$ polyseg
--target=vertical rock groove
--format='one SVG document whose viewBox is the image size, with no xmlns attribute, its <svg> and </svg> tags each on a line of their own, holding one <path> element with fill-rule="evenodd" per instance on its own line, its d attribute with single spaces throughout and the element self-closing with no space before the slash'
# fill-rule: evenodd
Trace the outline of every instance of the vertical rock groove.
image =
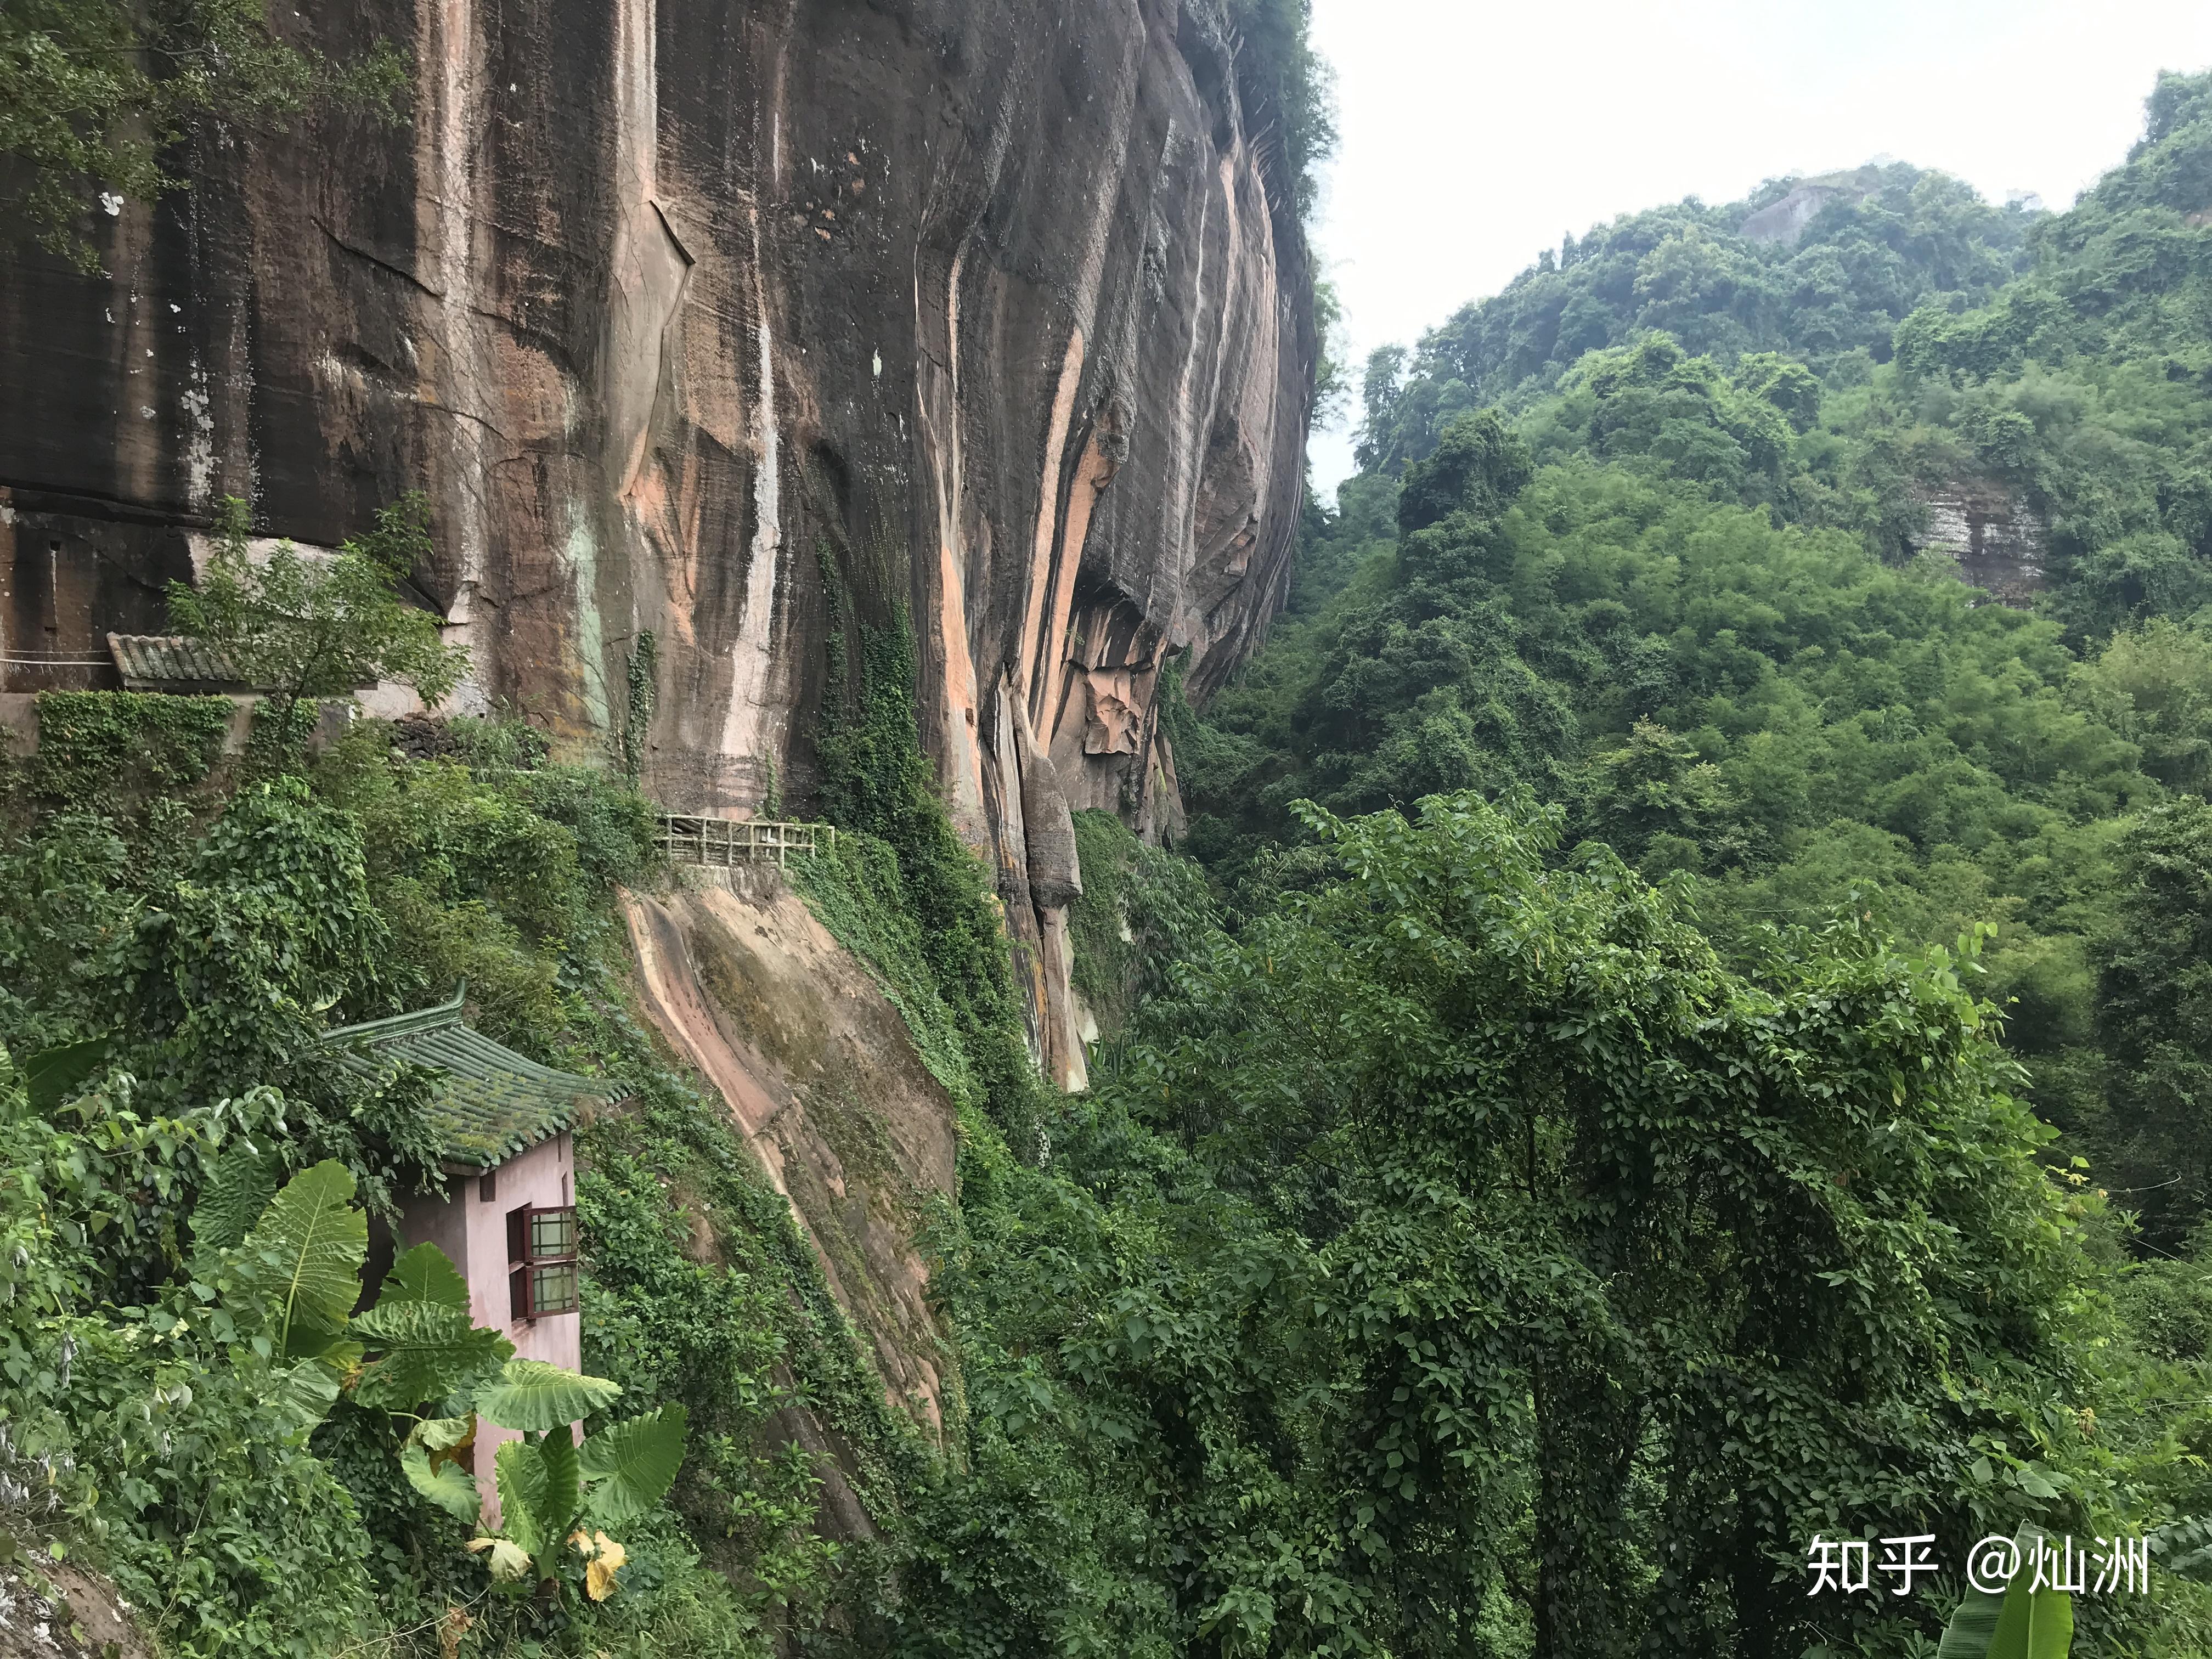
<svg viewBox="0 0 2212 1659">
<path fill-rule="evenodd" d="M 160 583 L 222 493 L 249 495 L 261 531 L 331 546 L 410 488 L 430 495 L 436 547 L 415 580 L 475 653 L 471 697 L 514 708 L 574 754 L 599 751 L 638 633 L 656 633 L 662 683 L 644 754 L 644 786 L 672 810 L 754 812 L 771 787 L 805 810 L 834 620 L 915 630 L 920 723 L 956 825 L 1002 872 L 1017 940 L 1051 934 L 1027 890 L 1015 714 L 1067 806 L 1117 809 L 1152 828 L 1175 820 L 1153 700 L 1164 662 L 1185 655 L 1194 686 L 1214 685 L 1263 631 L 1288 566 L 1316 345 L 1294 205 L 1273 194 L 1210 8 L 1165 0 L 1042 8 L 1022 0 L 335 0 L 300 17 L 304 43 L 343 54 L 383 38 L 414 55 L 413 116 L 396 129 L 331 112 L 247 143 L 213 123 L 187 147 L 192 190 L 100 224 L 108 273 L 93 279 L 32 250 L 0 270 L 0 483 L 48 515 L 65 554 L 131 572 L 85 614 L 86 637 L 160 628 Z"/>
</svg>

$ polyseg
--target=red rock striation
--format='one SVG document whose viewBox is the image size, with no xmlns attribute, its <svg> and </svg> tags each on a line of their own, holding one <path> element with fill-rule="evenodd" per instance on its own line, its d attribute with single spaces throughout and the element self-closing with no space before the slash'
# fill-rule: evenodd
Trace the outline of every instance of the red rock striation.
<svg viewBox="0 0 2212 1659">
<path fill-rule="evenodd" d="M 922 731 L 960 830 L 997 861 L 1014 939 L 1027 951 L 1039 1057 L 1066 1083 L 1082 1071 L 1066 1021 L 1064 900 L 1073 872 L 1036 863 L 1073 805 L 1169 823 L 1176 812 L 1152 699 L 1163 659 L 1185 651 L 1201 692 L 1254 644 L 1285 588 L 1316 350 L 1300 234 L 1267 120 L 1240 107 L 1233 47 L 1212 0 L 1037 6 L 1018 0 L 333 0 L 298 23 L 334 53 L 387 39 L 416 60 L 411 117 L 398 128 L 332 115 L 277 137 L 210 126 L 189 148 L 190 192 L 94 219 L 107 276 L 18 250 L 0 277 L 0 654 L 20 658 L 0 690 L 97 682 L 104 635 L 161 631 L 161 585 L 190 568 L 187 538 L 224 493 L 247 497 L 262 531 L 328 546 L 405 489 L 429 492 L 438 544 L 416 583 L 476 653 L 474 696 L 510 703 L 573 750 L 595 748 L 623 714 L 628 664 L 641 632 L 657 636 L 659 693 L 644 751 L 646 787 L 672 810 L 745 814 L 775 793 L 803 806 L 837 619 L 913 628 Z"/>
</svg>

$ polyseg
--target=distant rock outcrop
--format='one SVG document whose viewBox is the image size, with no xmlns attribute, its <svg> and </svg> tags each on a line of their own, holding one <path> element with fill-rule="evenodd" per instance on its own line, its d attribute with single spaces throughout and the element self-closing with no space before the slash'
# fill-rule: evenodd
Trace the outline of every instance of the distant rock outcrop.
<svg viewBox="0 0 2212 1659">
<path fill-rule="evenodd" d="M 2048 528 L 2020 491 L 1987 477 L 1968 477 L 1924 488 L 1918 495 L 1925 511 L 1924 528 L 1911 539 L 1915 551 L 1940 553 L 1954 560 L 1964 580 L 2006 605 L 2025 609 L 2047 586 Z"/>
<path fill-rule="evenodd" d="M 1754 243 L 1793 246 L 1819 213 L 1835 202 L 1856 204 L 1881 187 L 1878 169 L 1871 167 L 1796 181 L 1785 196 L 1748 216 L 1739 228 L 1739 234 Z"/>
</svg>

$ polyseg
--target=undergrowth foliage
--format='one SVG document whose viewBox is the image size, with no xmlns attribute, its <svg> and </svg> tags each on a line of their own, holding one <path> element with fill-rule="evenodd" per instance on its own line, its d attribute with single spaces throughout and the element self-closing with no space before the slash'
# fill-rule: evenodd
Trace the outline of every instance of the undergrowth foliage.
<svg viewBox="0 0 2212 1659">
<path fill-rule="evenodd" d="M 202 782 L 217 763 L 235 708 L 228 698 L 133 693 L 46 692 L 38 697 L 37 715 L 42 740 L 22 781 L 42 808 L 98 811 L 146 797 L 181 794 Z"/>
<path fill-rule="evenodd" d="M 0 1042 L 24 1054 L 88 1043 L 84 1068 L 43 1103 L 10 1088 L 1 1222 L 0 1402 L 11 1455 L 52 1471 L 60 1528 L 149 1607 L 178 1654 L 339 1651 L 765 1656 L 774 1646 L 922 1656 L 1025 1653 L 1607 1655 L 1649 1640 L 1731 1654 L 1792 1644 L 1887 1652 L 1932 1631 L 1936 1607 L 1805 1608 L 1793 1575 L 1797 1534 L 1866 1516 L 1952 1532 L 2034 1521 L 2078 1533 L 2189 1512 L 2203 1486 L 2185 1448 L 2111 1441 L 2082 1408 L 2102 1394 L 2094 1197 L 2045 1182 L 2045 1146 L 1971 988 L 1977 952 L 1901 952 L 1865 920 L 1776 938 L 1757 981 L 1729 972 L 1682 904 L 1605 854 L 1561 861 L 1558 811 L 1460 794 L 1406 817 L 1306 817 L 1322 858 L 1243 890 L 1232 938 L 1196 871 L 1087 814 L 1078 975 L 1121 1028 L 1092 1098 L 1055 1097 L 1030 1068 L 994 898 L 928 788 L 902 643 L 881 638 L 824 738 L 825 795 L 848 830 L 793 874 L 827 926 L 871 965 L 961 1111 L 960 1195 L 927 1219 L 932 1292 L 959 1367 L 940 1458 L 890 1406 L 790 1213 L 717 1103 L 660 1058 L 627 1009 L 616 884 L 651 876 L 651 817 L 627 789 L 501 727 L 460 728 L 451 757 L 408 762 L 365 725 L 295 777 L 258 780 L 120 820 L 57 809 L 9 832 L 0 945 L 26 971 L 0 1001 Z M 320 1026 L 442 996 L 461 970 L 487 1030 L 549 1062 L 625 1079 L 635 1097 L 578 1129 L 587 1364 L 641 1407 L 684 1409 L 689 1450 L 666 1504 L 626 1523 L 619 1597 L 503 1598 L 398 1460 L 405 1425 L 357 1386 L 300 1434 L 260 1435 L 279 1385 L 171 1314 L 239 1228 L 240 1185 L 322 1166 L 383 1211 L 437 1176 L 420 1133 L 420 1079 L 341 1085 L 312 1060 Z M 873 1537 L 836 1544 L 819 1518 L 839 1480 L 872 1518 Z M 2179 1275 L 2155 1309 L 2164 1342 L 2203 1343 Z M 835 1439 L 836 1471 L 791 1440 L 794 1407 Z"/>
<path fill-rule="evenodd" d="M 1073 815 L 1085 889 L 1070 908 L 1069 924 L 1074 947 L 1073 983 L 1105 1040 L 1118 1036 L 1137 1005 L 1170 989 L 1171 969 L 1218 925 L 1218 906 L 1199 867 L 1189 860 L 1143 842 L 1111 814 L 1085 809 Z"/>
<path fill-rule="evenodd" d="M 1023 1032 L 1000 911 L 982 860 L 960 840 L 935 791 L 933 770 L 921 748 L 914 701 L 915 668 L 910 630 L 902 610 L 888 627 L 858 624 L 859 638 L 849 644 L 841 627 L 828 644 L 829 674 L 817 747 L 823 813 L 842 829 L 862 831 L 889 848 L 890 859 L 848 836 L 804 878 L 825 908 L 825 919 L 848 945 L 915 957 L 958 1040 L 969 1104 L 990 1115 L 1010 1144 L 1029 1157 L 1038 1152 L 1038 1081 Z M 949 1063 L 942 1033 L 924 1030 L 925 1051 Z M 857 684 L 848 683 L 848 658 L 858 665 Z"/>
<path fill-rule="evenodd" d="M 1322 542 L 1294 616 L 1239 684 L 1200 713 L 1163 677 L 1205 872 L 1084 814 L 1076 976 L 1109 1046 L 1066 1099 L 1036 1075 L 985 865 L 956 834 L 933 788 L 902 614 L 873 628 L 843 616 L 835 583 L 818 799 L 838 839 L 791 872 L 835 936 L 870 966 L 960 1111 L 957 1197 L 924 1221 L 929 1291 L 957 1370 L 941 1456 L 898 1413 L 724 1103 L 670 1065 L 631 1017 L 618 884 L 653 879 L 650 809 L 505 723 L 456 725 L 447 754 L 410 761 L 369 725 L 271 777 L 216 763 L 212 709 L 55 702 L 52 747 L 13 769 L 0 832 L 0 1526 L 59 1535 L 112 1574 L 176 1654 L 1925 1659 L 1962 1589 L 1954 1573 L 1911 1598 L 1805 1595 L 1814 1534 L 2150 1533 L 2166 1571 L 2139 1601 L 2083 1601 L 2084 1641 L 2148 1659 L 2194 1659 L 2211 1641 L 2212 1246 L 2191 1230 L 2209 1187 L 2194 1104 L 2204 1060 L 2212 625 L 2193 614 L 2205 520 L 2184 465 L 2122 444 L 2125 398 L 2191 453 L 2200 426 L 2203 82 L 2166 82 L 2123 174 L 2033 236 L 1923 175 L 1881 174 L 1812 245 L 1849 252 L 1842 289 L 1802 306 L 1703 210 L 1613 228 L 1370 378 L 1369 460 L 1412 462 L 1361 479 L 1308 529 Z M 419 1079 L 326 1076 L 322 1029 L 416 1006 L 465 976 L 472 1018 L 550 1063 L 624 1079 L 634 1097 L 578 1127 L 585 1338 L 599 1392 L 538 1403 L 541 1503 L 475 1542 L 499 1574 L 543 1572 L 586 1594 L 503 1595 L 462 1541 L 450 1401 L 410 1427 L 375 1382 L 301 1371 L 290 1318 L 255 1320 L 252 1198 L 288 1177 L 388 1216 L 438 1176 Z M 2045 616 L 1974 602 L 1951 576 L 1891 557 L 1929 458 L 1993 469 L 2054 514 L 2068 582 Z M 666 1502 L 638 1513 L 614 1554 L 556 1537 L 611 1478 L 608 1386 L 691 1435 Z M 2155 1166 L 2166 1206 L 2135 1267 L 2128 1221 L 2033 1110 L 2028 1089 L 2071 1136 Z M 1296 69 L 1303 12 L 1239 8 L 1249 36 Z M 324 1285 L 313 1362 L 344 1357 L 349 1280 Z M 1966 296 L 1898 330 L 1894 365 L 1869 342 L 1933 291 Z M 1739 331 L 1706 277 L 1759 276 Z M 125 751 L 147 758 L 113 804 L 89 781 Z M 574 1468 L 557 1448 L 572 1411 L 602 1449 Z M 1522 418 L 1474 411 L 1478 384 L 1506 389 Z M 1912 280 L 1851 297 L 1891 255 Z"/>
<path fill-rule="evenodd" d="M 2102 1206 L 2051 1188 L 2038 1166 L 2051 1136 L 2014 1097 L 1991 1009 L 1974 997 L 1981 934 L 1951 952 L 1904 953 L 1864 920 L 1774 938 L 1758 981 L 1731 974 L 1668 890 L 1596 852 L 1561 866 L 1558 811 L 1460 794 L 1430 801 L 1418 818 L 1309 819 L 1325 857 L 1246 891 L 1233 940 L 1194 872 L 1087 817 L 1078 975 L 1103 1001 L 1146 984 L 1093 1101 L 1036 1100 L 1047 1159 L 1014 1158 L 994 1122 L 967 1120 L 960 1203 L 933 1231 L 934 1289 L 958 1341 L 967 1402 L 960 1459 L 908 1492 L 880 1641 L 899 1652 L 1628 1654 L 1644 1642 L 1746 1653 L 1821 1643 L 1875 1652 L 1934 1637 L 1942 1608 L 1805 1607 L 1798 1539 L 1874 1512 L 1961 1535 L 2033 1518 L 2084 1531 L 2143 1504 L 2138 1469 L 2122 1479 L 2074 1413 L 2100 1326 L 2088 1255 Z M 857 834 L 799 878 L 830 928 L 872 964 L 955 1097 L 975 1100 L 969 1032 L 905 883 L 925 855 Z M 896 641 L 878 647 L 876 690 L 829 745 L 831 801 L 910 839 L 932 830 Z"/>
<path fill-rule="evenodd" d="M 778 1413 L 798 1401 L 854 1449 L 869 1503 L 891 1516 L 913 1475 L 913 1435 L 890 1413 L 783 1201 L 696 1085 L 670 1070 L 627 1011 L 614 884 L 650 872 L 650 809 L 604 773 L 554 765 L 526 729 L 458 721 L 448 758 L 408 762 L 372 722 L 285 777 L 216 764 L 229 701 L 100 696 L 59 700 L 35 756 L 10 765 L 0 853 L 0 1053 L 38 1059 L 28 1092 L 15 1063 L 0 1058 L 0 1133 L 10 1179 L 0 1194 L 0 1442 L 9 1470 L 37 1469 L 52 1499 L 11 1505 L 0 1529 L 63 1540 L 114 1576 L 171 1652 L 190 1655 L 505 1653 L 765 1656 L 775 1628 L 819 1617 L 854 1572 L 815 1528 L 821 1474 L 775 1427 Z M 622 1595 L 560 1605 L 496 1597 L 460 1523 L 425 1502 L 401 1473 L 389 1411 L 348 1390 L 311 1431 L 270 1432 L 271 1381 L 174 1320 L 212 1241 L 235 1241 L 246 1195 L 323 1164 L 378 1214 L 441 1181 L 420 1074 L 361 1079 L 319 1056 L 325 1026 L 422 1006 L 468 978 L 474 1022 L 548 1063 L 628 1078 L 635 1103 L 579 1130 L 590 1360 L 641 1405 L 683 1406 L 695 1437 L 671 1503 L 623 1525 Z M 119 800 L 91 781 L 137 754 L 143 783 Z M 701 1262 L 695 1224 L 717 1243 Z"/>
</svg>

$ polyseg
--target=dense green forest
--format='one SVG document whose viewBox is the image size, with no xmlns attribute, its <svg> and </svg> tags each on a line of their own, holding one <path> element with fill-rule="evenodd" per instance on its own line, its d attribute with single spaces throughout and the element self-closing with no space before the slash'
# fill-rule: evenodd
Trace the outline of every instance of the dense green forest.
<svg viewBox="0 0 2212 1659">
<path fill-rule="evenodd" d="M 170 1652 L 210 1653 L 1607 1653 L 1675 1643 L 1714 1651 L 1914 1652 L 1948 1602 L 1808 1609 L 1798 1585 L 1803 1535 L 1869 1515 L 1976 1535 L 2032 1516 L 2087 1533 L 2201 1514 L 2210 1493 L 2191 1449 L 2211 1304 L 2192 1275 L 2114 1281 L 2118 1233 L 2094 1194 L 2045 1175 L 2051 1134 L 2020 1104 L 1964 953 L 1907 951 L 1856 919 L 1778 940 L 1754 977 L 1730 969 L 1674 895 L 1600 851 L 1568 855 L 1561 811 L 1521 792 L 1436 797 L 1415 817 L 1304 818 L 1334 873 L 1226 930 L 1193 867 L 1091 816 L 1081 931 L 1091 981 L 1137 998 L 1091 1097 L 1054 1097 L 1029 1067 L 984 872 L 951 836 L 915 740 L 905 643 L 872 635 L 826 744 L 839 848 L 799 874 L 821 917 L 879 971 L 963 1115 L 960 1207 L 936 1223 L 937 1295 L 961 1345 L 958 1455 L 939 1458 L 884 1402 L 786 1207 L 700 1086 L 659 1060 L 630 1015 L 610 884 L 654 881 L 641 802 L 602 769 L 555 766 L 522 728 L 458 725 L 449 754 L 412 760 L 374 724 L 313 760 L 274 747 L 219 756 L 228 702 L 96 693 L 47 698 L 39 751 L 12 770 L 5 913 L 8 1206 L 5 1405 L 10 1534 L 64 1545 L 112 1574 Z M 406 1465 L 416 1416 L 391 1325 L 354 1321 L 368 1368 L 284 1334 L 270 1289 L 285 1229 L 237 1212 L 240 1162 L 380 1213 L 426 1178 L 422 1101 L 407 1075 L 368 1079 L 318 1062 L 325 1023 L 405 1007 L 465 974 L 479 1027 L 543 1058 L 627 1079 L 638 1097 L 580 1132 L 588 1446 L 650 1413 L 684 1408 L 690 1437 L 666 1499 L 627 1518 L 617 1593 L 592 1600 L 583 1560 L 537 1551 L 506 1582 Z M 815 1528 L 821 1471 L 772 1425 L 799 1404 L 857 1448 L 878 1541 L 837 1546 Z M 2150 1601 L 2084 1607 L 2087 1627 L 2182 1654 L 2203 1627 L 2185 1583 Z"/>
<path fill-rule="evenodd" d="M 424 527 L 403 501 L 328 566 L 245 561 L 241 518 L 184 617 L 291 686 L 232 753 L 228 699 L 50 694 L 0 799 L 0 1559 L 27 1540 L 108 1573 L 171 1655 L 996 1656 L 1927 1658 L 1963 1596 L 1957 1552 L 1984 1534 L 2150 1534 L 2160 1568 L 2147 1594 L 2079 1599 L 2079 1651 L 2182 1659 L 2212 1650 L 2212 1251 L 2199 1242 L 2212 1170 L 2196 1092 L 2212 1048 L 2202 963 L 2212 922 L 2211 550 L 2212 76 L 2162 80 L 2134 155 L 2066 215 L 1991 210 L 1940 176 L 1886 170 L 1782 248 L 1732 230 L 1757 207 L 1667 210 L 1601 229 L 1366 377 L 1363 473 L 1308 519 L 1291 611 L 1237 684 L 1196 711 L 1169 696 L 1190 830 L 1173 850 L 1082 813 L 1075 977 L 1104 1028 L 1088 1095 L 1060 1097 L 1036 1075 L 989 874 L 952 831 L 916 736 L 913 641 L 837 597 L 814 811 L 842 833 L 790 878 L 890 995 L 960 1114 L 959 1199 L 928 1218 L 933 1295 L 958 1365 L 942 1454 L 890 1407 L 784 1200 L 706 1086 L 654 1045 L 636 1015 L 616 891 L 662 881 L 629 746 L 583 765 L 506 720 L 453 721 L 427 754 L 374 721 L 310 754 L 291 709 L 332 648 L 434 687 L 453 666 L 389 594 Z M 348 1243 L 438 1176 L 420 1076 L 330 1066 L 325 1029 L 416 1007 L 464 977 L 477 1026 L 526 1054 L 635 1091 L 578 1130 L 585 1376 L 512 1373 L 418 1259 L 354 1316 Z M 2029 609 L 1989 602 L 1915 544 L 1929 491 L 1968 473 L 2015 492 L 2049 527 L 2051 585 Z M 437 1458 L 473 1413 L 534 1433 L 514 1510 L 579 1520 L 473 1538 Z M 1814 1537 L 1938 1536 L 1946 1571 L 1909 1598 L 1807 1596 Z M 841 1538 L 821 1518 L 824 1468 L 782 1425 L 797 1410 L 836 1431 L 874 1531 Z M 647 1480 L 621 1454 L 680 1424 L 682 1462 Z M 310 1198 L 338 1242 L 319 1255 L 298 1243 Z"/>
<path fill-rule="evenodd" d="M 2212 196 L 2212 87 L 2170 76 L 2149 100 L 2146 132 L 2129 159 L 2063 216 L 1991 210 L 1952 180 L 1891 167 L 1862 201 L 1831 200 L 1793 249 L 1751 244 L 1727 231 L 1781 189 L 1720 211 L 1686 204 L 1604 227 L 1429 335 L 1412 358 L 1380 352 L 1368 372 L 1359 474 L 1306 524 L 1310 548 L 1289 622 L 1235 687 L 1180 734 L 1194 852 L 1232 887 L 1261 892 L 1320 870 L 1290 811 L 1304 796 L 1341 813 L 1409 805 L 1433 791 L 1525 786 L 1654 880 L 1684 875 L 1684 898 L 1735 963 L 1753 968 L 1780 928 L 1869 910 L 1903 938 L 1942 943 L 1986 927 L 1985 984 L 2039 1108 L 2142 1219 L 2142 1247 L 2179 1252 L 2211 1200 L 2190 984 L 2204 942 L 2207 757 L 2212 754 L 2212 255 L 2201 222 Z M 2008 492 L 2048 526 L 2049 588 L 2027 609 L 1989 603 L 1939 554 L 1912 551 L 1929 496 L 1965 483 Z"/>
</svg>

